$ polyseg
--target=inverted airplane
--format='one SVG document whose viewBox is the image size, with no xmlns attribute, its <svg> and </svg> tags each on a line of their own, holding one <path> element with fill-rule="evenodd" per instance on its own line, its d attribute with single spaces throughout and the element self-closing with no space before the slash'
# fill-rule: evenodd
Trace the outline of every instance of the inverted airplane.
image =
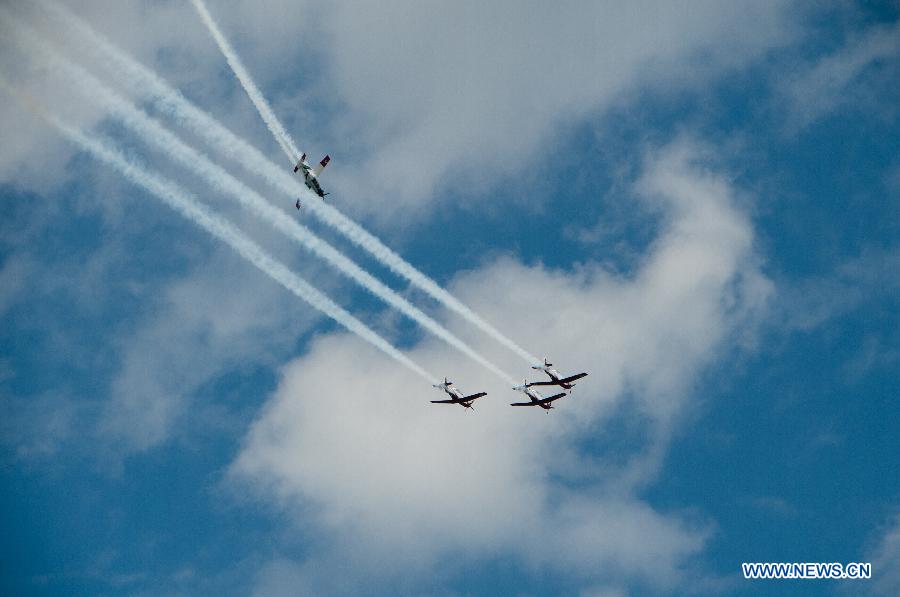
<svg viewBox="0 0 900 597">
<path fill-rule="evenodd" d="M 328 193 L 324 192 L 318 180 L 318 177 L 331 160 L 327 154 L 316 167 L 311 167 L 306 161 L 306 155 L 304 152 L 293 169 L 294 173 L 301 171 L 304 177 L 305 185 L 318 196 L 323 199 Z M 301 206 L 299 198 L 294 206 L 299 210 Z"/>
<path fill-rule="evenodd" d="M 531 389 L 526 379 L 524 386 L 518 386 L 513 389 L 523 392 L 531 400 L 528 402 L 519 402 L 509 404 L 512 406 L 537 406 L 547 411 L 548 411 L 554 408 L 551 403 L 567 395 L 565 392 L 559 393 L 546 398 L 542 397 L 537 391 Z"/>
<path fill-rule="evenodd" d="M 562 378 L 557 370 L 553 368 L 553 365 L 545 357 L 543 365 L 537 366 L 533 366 L 532 369 L 543 371 L 550 377 L 550 381 L 535 382 L 527 383 L 525 387 L 540 386 L 559 386 L 567 390 L 571 390 L 574 386 L 575 381 L 587 376 L 589 374 L 584 372 Z"/>
<path fill-rule="evenodd" d="M 456 388 L 454 384 L 445 377 L 444 382 L 440 384 L 435 384 L 433 387 L 440 389 L 449 395 L 452 399 L 438 400 L 432 400 L 431 403 L 440 404 L 458 404 L 466 408 L 474 410 L 472 403 L 477 399 L 486 395 L 486 391 L 466 396 Z"/>
</svg>

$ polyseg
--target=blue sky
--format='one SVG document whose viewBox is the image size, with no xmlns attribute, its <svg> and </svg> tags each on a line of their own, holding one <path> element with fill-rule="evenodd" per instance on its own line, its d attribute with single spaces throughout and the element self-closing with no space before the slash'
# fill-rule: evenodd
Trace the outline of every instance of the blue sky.
<svg viewBox="0 0 900 597">
<path fill-rule="evenodd" d="M 513 3 L 487 7 L 389 3 L 384 6 L 210 3 L 211 10 L 296 142 L 315 159 L 327 151 L 334 159 L 323 179 L 333 203 L 531 352 L 592 375 L 550 415 L 505 407 L 515 395 L 503 384 L 209 189 L 102 110 L 69 89 L 12 40 L 3 40 L 2 75 L 65 120 L 112 142 L 142 164 L 178 182 L 435 374 L 490 393 L 476 414 L 432 407 L 433 389 L 298 300 L 204 232 L 72 145 L 10 99 L 0 111 L 5 133 L 0 152 L 0 586 L 9 594 L 586 594 L 897 594 L 900 581 L 900 475 L 897 468 L 900 371 L 900 121 L 895 98 L 900 64 L 898 10 L 892 3 L 820 5 L 784 1 L 719 3 L 570 6 L 552 14 Z M 180 3 L 85 3 L 82 18 L 278 163 L 289 167 L 192 8 Z M 327 239 L 517 378 L 530 374 L 528 365 L 402 280 L 227 158 L 227 149 L 206 147 L 82 49 L 84 41 L 49 17 L 19 6 L 13 13 L 138 105 Z M 741 561 L 873 562 L 872 581 L 744 581 L 739 572 Z"/>
</svg>

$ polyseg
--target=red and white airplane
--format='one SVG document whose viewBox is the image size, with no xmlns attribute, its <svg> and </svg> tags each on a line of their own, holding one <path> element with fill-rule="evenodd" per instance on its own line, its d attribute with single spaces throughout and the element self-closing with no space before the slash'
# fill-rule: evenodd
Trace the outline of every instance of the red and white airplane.
<svg viewBox="0 0 900 597">
<path fill-rule="evenodd" d="M 330 161 L 330 156 L 326 155 L 317 166 L 311 167 L 306 161 L 306 155 L 304 152 L 293 169 L 294 173 L 302 171 L 304 178 L 305 185 L 318 196 L 323 198 L 330 193 L 324 192 L 318 180 L 318 177 Z M 301 206 L 299 198 L 294 206 L 299 210 Z"/>
<path fill-rule="evenodd" d="M 454 384 L 445 377 L 444 382 L 440 384 L 435 384 L 433 387 L 440 389 L 450 395 L 452 399 L 440 400 L 432 400 L 431 403 L 442 404 L 459 404 L 464 407 L 474 410 L 472 406 L 473 401 L 486 395 L 486 391 L 466 396 L 456 388 Z"/>
<path fill-rule="evenodd" d="M 537 366 L 533 366 L 532 369 L 544 371 L 550 377 L 550 381 L 536 382 L 526 383 L 525 387 L 540 386 L 559 386 L 570 391 L 574 386 L 574 382 L 588 375 L 588 373 L 580 373 L 563 378 L 550 362 L 545 357 L 543 365 Z"/>
<path fill-rule="evenodd" d="M 532 390 L 526 380 L 524 385 L 515 387 L 513 389 L 524 393 L 530 400 L 529 402 L 519 402 L 509 404 L 512 406 L 538 406 L 546 411 L 548 411 L 554 408 L 551 403 L 567 395 L 565 392 L 556 394 L 552 396 L 545 398 L 535 390 Z"/>
</svg>

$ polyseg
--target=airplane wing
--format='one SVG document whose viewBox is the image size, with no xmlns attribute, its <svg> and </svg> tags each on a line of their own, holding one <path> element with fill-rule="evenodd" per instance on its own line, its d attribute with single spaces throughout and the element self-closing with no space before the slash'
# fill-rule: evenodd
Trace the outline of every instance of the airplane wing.
<svg viewBox="0 0 900 597">
<path fill-rule="evenodd" d="M 560 380 L 559 379 L 560 383 L 569 383 L 587 376 L 589 374 L 585 373 L 580 373 L 575 375 L 574 375 L 564 378 Z"/>
<path fill-rule="evenodd" d="M 460 400 L 463 401 L 471 401 L 476 399 L 487 395 L 487 393 L 485 392 L 482 392 L 467 396 Z"/>
<path fill-rule="evenodd" d="M 434 400 L 430 401 L 431 403 L 444 404 L 457 404 L 469 402 L 472 400 L 486 394 L 477 395 L 459 398 L 439 400 Z"/>
<path fill-rule="evenodd" d="M 539 382 L 530 382 L 526 384 L 526 387 L 539 386 L 549 386 L 556 385 L 559 383 L 555 381 L 541 381 Z M 563 381 L 565 380 L 560 380 Z"/>
<path fill-rule="evenodd" d="M 315 166 L 313 170 L 313 174 L 318 177 L 328 164 L 330 160 L 330 156 L 326 155 L 320 162 L 317 166 Z"/>
<path fill-rule="evenodd" d="M 539 400 L 536 404 L 541 404 L 539 405 L 548 404 L 567 395 L 563 392 L 550 397 Z"/>
<path fill-rule="evenodd" d="M 518 403 L 511 403 L 510 406 L 535 406 L 538 404 L 535 402 L 522 402 Z"/>
</svg>

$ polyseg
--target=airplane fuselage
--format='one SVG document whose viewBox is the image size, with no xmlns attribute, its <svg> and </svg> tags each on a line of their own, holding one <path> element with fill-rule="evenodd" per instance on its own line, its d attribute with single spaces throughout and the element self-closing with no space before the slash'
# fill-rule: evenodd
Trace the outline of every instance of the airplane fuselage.
<svg viewBox="0 0 900 597">
<path fill-rule="evenodd" d="M 588 373 L 581 373 L 565 377 L 561 376 L 557 370 L 548 362 L 545 361 L 545 364 L 531 367 L 534 369 L 542 371 L 550 377 L 550 382 L 533 382 L 527 385 L 550 386 L 555 385 L 568 390 L 572 390 L 576 386 L 574 382 L 586 376 Z"/>
<path fill-rule="evenodd" d="M 541 400 L 544 400 L 542 396 L 529 388 L 525 388 L 525 393 L 532 402 L 536 405 L 546 410 L 555 408 L 549 404 L 541 403 Z"/>
<path fill-rule="evenodd" d="M 460 400 L 459 404 L 467 408 L 472 408 L 472 401 L 465 401 L 461 400 L 466 396 L 454 386 L 450 386 L 446 392 L 455 399 Z"/>
<path fill-rule="evenodd" d="M 564 392 L 546 398 L 536 391 L 530 388 L 527 381 L 525 385 L 512 388 L 525 394 L 530 402 L 519 402 L 511 403 L 511 406 L 538 406 L 546 411 L 548 411 L 554 408 L 551 403 L 568 395 Z"/>
<path fill-rule="evenodd" d="M 322 188 L 315 173 L 310 165 L 305 162 L 305 153 L 303 158 L 295 167 L 293 172 L 302 172 L 304 179 L 304 185 L 318 196 L 323 199 L 326 194 Z"/>
<path fill-rule="evenodd" d="M 544 401 L 544 397 L 534 390 L 526 386 L 520 386 L 515 388 L 513 388 L 524 393 L 530 401 L 530 403 L 518 403 L 513 405 L 522 406 L 538 406 L 545 410 L 550 410 L 554 408 L 548 402 Z"/>
<path fill-rule="evenodd" d="M 313 192 L 320 197 L 324 198 L 325 194 L 316 176 L 313 174 L 308 166 L 303 166 L 303 172 L 305 185 Z"/>
<path fill-rule="evenodd" d="M 543 370 L 550 378 L 554 382 L 558 385 L 565 389 L 572 389 L 574 386 L 574 384 L 563 382 L 560 381 L 561 377 L 558 371 L 552 368 L 544 368 Z"/>
<path fill-rule="evenodd" d="M 306 186 L 320 197 L 324 198 L 325 194 L 316 177 L 307 174 L 305 182 Z"/>
<path fill-rule="evenodd" d="M 450 400 L 432 401 L 432 403 L 447 403 L 458 404 L 466 408 L 474 410 L 473 404 L 474 400 L 486 395 L 483 391 L 469 396 L 465 395 L 450 382 L 445 381 L 443 384 L 437 384 L 433 386 L 441 390 L 450 396 Z"/>
</svg>

